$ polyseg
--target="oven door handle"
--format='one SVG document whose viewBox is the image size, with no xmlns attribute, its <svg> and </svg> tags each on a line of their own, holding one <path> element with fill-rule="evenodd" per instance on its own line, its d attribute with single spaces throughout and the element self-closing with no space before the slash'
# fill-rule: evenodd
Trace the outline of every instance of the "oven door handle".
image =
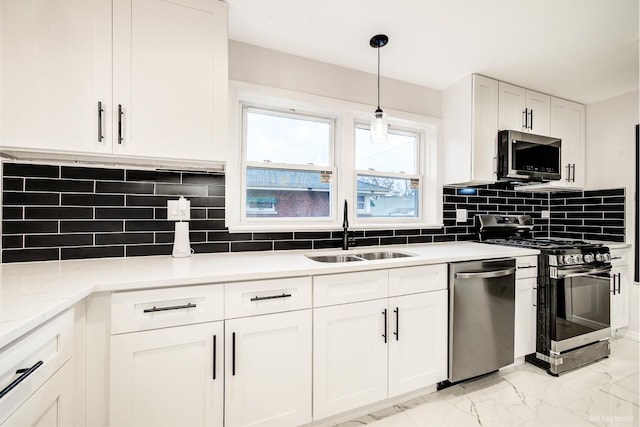
<svg viewBox="0 0 640 427">
<path fill-rule="evenodd" d="M 582 271 L 576 272 L 572 272 L 564 273 L 558 270 L 558 279 L 577 277 L 586 276 L 596 278 L 605 279 L 609 280 L 609 273 L 611 269 L 611 266 L 607 266 L 605 267 L 600 267 L 593 269 Z"/>
<path fill-rule="evenodd" d="M 481 279 L 490 278 L 494 278 L 506 276 L 510 275 L 515 273 L 516 268 L 506 268 L 508 269 L 490 271 L 470 272 L 464 272 L 456 273 L 455 276 L 456 279 L 468 279 L 483 278 Z"/>
</svg>

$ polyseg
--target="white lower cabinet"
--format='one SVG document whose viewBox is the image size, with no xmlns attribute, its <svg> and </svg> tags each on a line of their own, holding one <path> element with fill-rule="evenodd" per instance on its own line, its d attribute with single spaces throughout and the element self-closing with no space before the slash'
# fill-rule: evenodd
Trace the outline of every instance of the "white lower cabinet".
<svg viewBox="0 0 640 427">
<path fill-rule="evenodd" d="M 521 358 L 536 351 L 536 319 L 537 313 L 536 309 L 537 291 L 537 256 L 516 257 L 516 281 L 515 304 L 514 335 L 514 356 L 516 359 Z"/>
<path fill-rule="evenodd" d="M 111 336 L 110 425 L 127 426 L 177 425 L 184 426 L 223 426 L 223 386 L 224 380 L 223 357 L 223 321 L 167 328 Z"/>
<path fill-rule="evenodd" d="M 314 419 L 318 420 L 368 404 L 425 387 L 446 379 L 447 375 L 447 290 L 430 292 L 314 309 Z"/>
<path fill-rule="evenodd" d="M 311 309 L 225 320 L 226 357 L 225 368 L 225 426 L 291 426 L 305 424 L 311 422 L 311 371 L 312 373 Z"/>
<path fill-rule="evenodd" d="M 389 308 L 390 312 L 389 325 L 391 332 L 389 336 L 388 389 L 388 397 L 392 397 L 437 383 L 447 378 L 447 326 L 448 322 L 447 309 L 448 294 L 446 290 L 389 298 Z"/>
<path fill-rule="evenodd" d="M 610 301 L 610 310 L 611 328 L 612 334 L 615 334 L 617 329 L 623 328 L 629 326 L 629 292 L 630 276 L 628 258 L 629 249 L 623 248 L 621 249 L 611 249 L 611 257 L 612 269 L 610 273 L 610 290 L 611 294 Z"/>
<path fill-rule="evenodd" d="M 36 391 L 10 416 L 0 426 L 4 427 L 19 426 L 47 427 L 68 426 L 74 425 L 74 383 L 73 360 L 70 360 Z"/>
<path fill-rule="evenodd" d="M 387 299 L 376 300 L 314 309 L 313 388 L 313 397 L 314 419 L 320 419 L 346 411 L 383 399 L 387 397 L 387 346 L 384 335 L 385 329 L 385 310 L 388 318 Z"/>
</svg>

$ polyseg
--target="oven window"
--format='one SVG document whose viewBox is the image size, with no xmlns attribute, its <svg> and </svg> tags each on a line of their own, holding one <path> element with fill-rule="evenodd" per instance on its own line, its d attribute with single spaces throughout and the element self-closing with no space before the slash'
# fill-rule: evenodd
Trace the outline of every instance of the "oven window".
<svg viewBox="0 0 640 427">
<path fill-rule="evenodd" d="M 555 340 L 559 341 L 610 327 L 610 307 L 609 280 L 608 276 L 581 276 L 559 280 L 556 289 L 556 327 Z"/>
</svg>

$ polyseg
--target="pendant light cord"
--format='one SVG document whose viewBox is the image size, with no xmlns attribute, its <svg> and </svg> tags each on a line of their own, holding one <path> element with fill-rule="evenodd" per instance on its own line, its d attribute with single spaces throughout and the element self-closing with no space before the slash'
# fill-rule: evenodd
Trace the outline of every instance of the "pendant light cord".
<svg viewBox="0 0 640 427">
<path fill-rule="evenodd" d="M 380 47 L 377 48 L 378 54 L 378 70 L 377 89 L 378 96 L 377 99 L 377 106 L 379 110 L 380 108 Z"/>
</svg>

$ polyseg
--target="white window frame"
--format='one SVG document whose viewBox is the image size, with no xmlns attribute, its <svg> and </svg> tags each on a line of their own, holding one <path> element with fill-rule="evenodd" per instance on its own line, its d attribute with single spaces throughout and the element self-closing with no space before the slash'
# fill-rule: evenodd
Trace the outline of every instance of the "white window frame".
<svg viewBox="0 0 640 427">
<path fill-rule="evenodd" d="M 348 216 L 350 228 L 354 230 L 418 228 L 442 228 L 442 186 L 438 169 L 438 157 L 439 147 L 442 143 L 442 120 L 392 109 L 385 106 L 391 128 L 410 131 L 420 135 L 418 160 L 421 178 L 419 194 L 419 218 L 357 218 L 357 188 L 355 162 L 355 127 L 369 122 L 373 106 L 244 82 L 231 81 L 229 86 L 231 107 L 230 120 L 232 155 L 226 166 L 226 209 L 225 222 L 230 232 L 331 231 L 341 230 L 343 215 L 343 199 L 348 201 Z M 243 105 L 249 105 L 263 110 L 294 111 L 309 116 L 323 118 L 333 118 L 334 122 L 331 158 L 333 162 L 332 173 L 333 193 L 331 199 L 331 218 L 326 219 L 316 218 L 246 218 L 246 165 L 251 163 L 244 160 Z M 286 169 L 299 169 L 289 164 L 267 163 L 271 167 L 278 167 Z M 403 174 L 401 178 L 408 178 L 414 174 Z M 257 167 L 265 166 L 263 162 L 258 162 Z M 311 170 L 328 169 L 322 166 Z"/>
<path fill-rule="evenodd" d="M 240 203 L 241 221 L 248 225 L 255 224 L 278 227 L 287 226 L 297 229 L 304 228 L 304 223 L 325 224 L 325 227 L 329 227 L 336 217 L 336 197 L 337 189 L 335 175 L 336 175 L 335 156 L 335 118 L 307 112 L 301 112 L 293 108 L 286 109 L 270 106 L 264 106 L 242 101 L 241 105 L 242 113 L 242 134 L 241 197 Z M 247 168 L 274 169 L 279 169 L 299 171 L 322 172 L 331 172 L 331 178 L 329 196 L 329 215 L 325 217 L 280 217 L 267 215 L 263 217 L 251 217 L 246 214 L 252 211 L 247 206 Z M 268 159 L 261 161 L 250 161 L 246 159 L 247 147 L 247 116 L 249 112 L 257 112 L 261 114 L 272 115 L 276 117 L 301 118 L 311 121 L 329 124 L 330 128 L 330 135 L 328 159 L 329 165 L 321 165 L 294 163 L 283 163 L 273 162 Z M 272 213 L 276 213 L 275 206 Z"/>
<path fill-rule="evenodd" d="M 416 164 L 414 165 L 415 173 L 379 171 L 372 169 L 356 169 L 355 160 L 355 155 L 353 164 L 354 176 L 354 200 L 357 200 L 357 179 L 358 175 L 364 175 L 408 180 L 415 179 L 419 180 L 418 197 L 417 203 L 418 215 L 415 217 L 393 217 L 393 227 L 406 224 L 415 225 L 424 223 L 424 211 L 423 190 L 424 179 L 422 172 L 424 169 L 424 157 L 422 145 L 423 137 L 421 130 L 391 125 L 388 133 L 416 136 L 416 147 L 415 158 Z M 391 221 L 390 217 L 359 217 L 356 211 L 355 218 L 355 223 L 364 227 L 373 226 L 377 228 L 381 225 L 389 226 Z M 357 128 L 370 130 L 370 124 L 359 122 L 353 127 L 354 137 L 355 141 L 355 132 Z"/>
</svg>

